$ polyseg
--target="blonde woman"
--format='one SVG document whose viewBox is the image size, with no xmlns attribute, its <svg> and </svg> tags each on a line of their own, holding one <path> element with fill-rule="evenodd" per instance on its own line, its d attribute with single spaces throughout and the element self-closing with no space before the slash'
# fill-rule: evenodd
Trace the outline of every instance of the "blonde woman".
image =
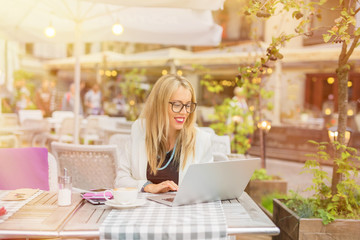
<svg viewBox="0 0 360 240">
<path fill-rule="evenodd" d="M 191 84 L 186 78 L 175 75 L 166 75 L 158 79 L 148 97 L 139 119 L 134 122 L 131 132 L 131 140 L 126 159 L 120 161 L 117 181 L 119 186 L 128 187 L 137 187 L 139 190 L 152 193 L 161 193 L 171 191 L 176 191 L 190 164 L 213 161 L 211 146 L 210 134 L 200 130 L 195 127 L 195 119 L 196 99 L 194 90 Z"/>
</svg>

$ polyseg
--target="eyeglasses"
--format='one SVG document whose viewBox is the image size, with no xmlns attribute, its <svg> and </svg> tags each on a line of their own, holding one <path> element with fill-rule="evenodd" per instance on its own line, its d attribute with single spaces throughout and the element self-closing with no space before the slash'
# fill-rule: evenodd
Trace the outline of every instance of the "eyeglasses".
<svg viewBox="0 0 360 240">
<path fill-rule="evenodd" d="M 169 102 L 172 106 L 172 111 L 175 113 L 180 113 L 185 106 L 185 108 L 187 113 L 191 113 L 195 111 L 197 104 L 195 103 L 191 103 L 193 102 L 185 104 L 184 104 L 180 102 L 175 101 L 173 102 Z"/>
</svg>

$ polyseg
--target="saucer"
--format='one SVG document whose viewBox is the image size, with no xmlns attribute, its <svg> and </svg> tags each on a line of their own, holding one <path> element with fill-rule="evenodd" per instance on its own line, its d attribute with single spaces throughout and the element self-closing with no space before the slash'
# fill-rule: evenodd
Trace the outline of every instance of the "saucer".
<svg viewBox="0 0 360 240">
<path fill-rule="evenodd" d="M 146 199 L 136 199 L 135 201 L 129 204 L 120 204 L 116 203 L 114 200 L 109 200 L 105 202 L 105 205 L 115 208 L 123 209 L 126 208 L 132 208 L 141 206 L 145 204 L 146 203 Z"/>
</svg>

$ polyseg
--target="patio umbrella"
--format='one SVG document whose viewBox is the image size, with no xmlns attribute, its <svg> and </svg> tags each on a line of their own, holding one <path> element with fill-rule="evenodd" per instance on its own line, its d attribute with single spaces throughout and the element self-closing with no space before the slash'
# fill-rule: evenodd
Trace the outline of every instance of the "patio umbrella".
<svg viewBox="0 0 360 240">
<path fill-rule="evenodd" d="M 75 96 L 75 138 L 78 142 L 79 131 L 78 127 L 80 102 L 79 94 L 80 90 L 80 51 L 82 42 L 113 41 L 122 41 L 148 43 L 191 45 L 217 45 L 221 39 L 222 28 L 214 23 L 210 10 L 195 10 L 183 8 L 173 8 L 169 5 L 152 5 L 146 1 L 136 1 L 132 4 L 128 0 L 127 7 L 116 5 L 107 4 L 100 0 L 87 1 L 79 0 L 0 0 L 0 32 L 9 39 L 25 42 L 74 42 L 75 70 L 75 89 L 77 96 Z M 112 34 L 111 27 L 115 23 L 121 23 L 124 28 L 124 33 L 118 36 Z M 50 25 L 56 29 L 56 36 L 50 39 L 43 34 L 45 28 Z"/>
</svg>

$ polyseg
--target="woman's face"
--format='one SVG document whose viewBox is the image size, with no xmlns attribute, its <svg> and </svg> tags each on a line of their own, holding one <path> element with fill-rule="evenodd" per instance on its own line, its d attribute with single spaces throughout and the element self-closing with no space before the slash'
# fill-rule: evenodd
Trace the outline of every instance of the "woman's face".
<svg viewBox="0 0 360 240">
<path fill-rule="evenodd" d="M 172 109 L 172 104 L 168 103 L 168 109 L 169 123 L 170 131 L 177 130 L 181 130 L 186 120 L 189 115 L 187 112 L 185 107 L 183 107 L 179 113 L 175 113 Z M 179 106 L 179 104 L 186 104 L 191 103 L 192 96 L 190 90 L 187 89 L 181 86 L 172 94 L 172 95 L 169 102 L 176 102 L 175 104 Z M 175 105 L 174 108 L 175 110 Z"/>
</svg>

